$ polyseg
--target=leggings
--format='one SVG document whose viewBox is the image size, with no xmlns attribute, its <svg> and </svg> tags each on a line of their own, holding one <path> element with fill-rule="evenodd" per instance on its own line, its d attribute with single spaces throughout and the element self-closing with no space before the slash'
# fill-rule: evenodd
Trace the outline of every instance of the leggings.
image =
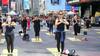
<svg viewBox="0 0 100 56">
<path fill-rule="evenodd" d="M 2 38 L 2 30 L 0 28 L 0 42 Z"/>
<path fill-rule="evenodd" d="M 53 24 L 49 24 L 49 32 L 53 32 Z"/>
<path fill-rule="evenodd" d="M 23 27 L 23 33 L 26 34 L 26 27 Z"/>
<path fill-rule="evenodd" d="M 40 34 L 39 35 L 40 29 L 40 27 L 34 27 L 35 35 L 35 37 L 39 36 Z"/>
<path fill-rule="evenodd" d="M 14 36 L 13 32 L 10 32 L 9 35 L 6 31 L 5 36 L 5 37 L 7 44 L 7 49 L 9 54 L 11 52 L 12 53 L 14 48 L 13 44 L 14 40 Z"/>
<path fill-rule="evenodd" d="M 65 32 L 63 32 L 63 41 L 61 41 L 61 32 L 57 32 L 56 34 L 57 46 L 58 52 L 60 52 L 60 44 L 61 46 L 61 52 L 63 52 L 64 48 L 65 35 Z"/>
</svg>

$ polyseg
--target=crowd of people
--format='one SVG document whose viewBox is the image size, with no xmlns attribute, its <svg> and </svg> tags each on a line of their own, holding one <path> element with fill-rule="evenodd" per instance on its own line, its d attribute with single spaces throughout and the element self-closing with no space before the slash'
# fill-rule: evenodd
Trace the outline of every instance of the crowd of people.
<svg viewBox="0 0 100 56">
<path fill-rule="evenodd" d="M 60 11 L 58 12 L 52 12 L 45 16 L 43 15 L 39 15 L 41 16 L 36 15 L 31 17 L 27 15 L 23 15 L 19 17 L 18 15 L 17 17 L 15 16 L 7 15 L 6 13 L 5 17 L 0 16 L 0 41 L 2 38 L 1 36 L 3 32 L 4 32 L 5 33 L 5 37 L 7 44 L 7 48 L 9 53 L 12 53 L 14 48 L 13 44 L 14 40 L 14 33 L 13 29 L 15 29 L 16 23 L 17 22 L 20 24 L 23 30 L 21 31 L 25 34 L 28 34 L 26 32 L 28 31 L 26 30 L 31 30 L 30 26 L 31 28 L 31 25 L 30 25 L 32 21 L 34 29 L 36 39 L 39 40 L 40 36 L 40 34 L 41 26 L 42 26 L 45 25 L 48 27 L 48 33 L 49 31 L 51 35 L 53 33 L 55 34 L 55 38 L 57 43 L 57 49 L 59 53 L 60 51 L 62 55 L 63 54 L 64 48 L 65 36 L 66 34 L 65 29 L 70 30 L 70 26 L 74 26 L 73 27 L 74 34 L 76 39 L 79 32 L 80 34 L 81 30 L 81 27 L 82 29 L 81 24 L 81 19 L 77 14 L 72 16 L 73 15 L 66 15 L 68 14 L 64 11 Z M 91 25 L 90 21 L 91 22 L 89 18 L 84 18 L 83 21 L 84 19 L 84 24 L 88 30 L 89 27 L 90 29 L 90 23 Z M 41 21 L 42 23 L 43 21 L 47 22 L 42 25 L 41 25 Z M 54 33 L 54 27 L 56 27 L 56 31 Z M 5 31 L 5 32 L 3 30 L 3 28 L 4 26 L 6 30 Z M 61 49 L 60 47 L 61 45 Z"/>
</svg>

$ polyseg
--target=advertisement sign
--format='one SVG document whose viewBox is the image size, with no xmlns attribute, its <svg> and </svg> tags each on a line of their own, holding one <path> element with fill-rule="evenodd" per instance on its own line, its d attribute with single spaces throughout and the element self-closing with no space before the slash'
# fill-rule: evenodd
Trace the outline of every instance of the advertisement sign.
<svg viewBox="0 0 100 56">
<path fill-rule="evenodd" d="M 8 5 L 9 4 L 9 0 L 2 0 L 2 5 Z"/>
<path fill-rule="evenodd" d="M 51 4 L 59 4 L 59 0 L 51 0 Z"/>
<path fill-rule="evenodd" d="M 47 12 L 51 11 L 55 11 L 66 10 L 66 5 L 65 7 L 66 3 L 66 0 L 59 0 L 59 4 L 55 5 L 51 4 L 51 0 L 45 0 L 45 8 Z"/>
<path fill-rule="evenodd" d="M 71 10 L 71 7 L 68 3 L 66 6 L 66 10 L 69 11 Z"/>
<path fill-rule="evenodd" d="M 23 0 L 23 5 L 25 10 L 30 9 L 30 1 L 28 0 Z"/>
<path fill-rule="evenodd" d="M 16 2 L 11 2 L 11 7 L 14 11 L 15 10 Z"/>
</svg>

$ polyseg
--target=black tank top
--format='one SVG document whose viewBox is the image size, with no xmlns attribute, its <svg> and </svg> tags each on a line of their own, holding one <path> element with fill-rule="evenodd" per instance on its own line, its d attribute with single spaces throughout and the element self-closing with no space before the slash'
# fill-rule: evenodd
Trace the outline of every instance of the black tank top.
<svg viewBox="0 0 100 56">
<path fill-rule="evenodd" d="M 65 29 L 64 25 L 66 24 L 62 23 L 58 25 L 57 28 L 58 31 L 64 31 L 64 27 Z"/>
</svg>

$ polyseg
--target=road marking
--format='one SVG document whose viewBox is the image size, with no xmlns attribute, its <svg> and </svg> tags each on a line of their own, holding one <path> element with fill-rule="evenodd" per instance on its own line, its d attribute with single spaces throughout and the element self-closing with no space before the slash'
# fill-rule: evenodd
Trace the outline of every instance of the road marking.
<svg viewBox="0 0 100 56">
<path fill-rule="evenodd" d="M 1 56 L 8 56 L 9 54 L 7 50 L 8 49 L 3 49 Z M 18 49 L 14 49 L 13 52 L 12 54 L 11 52 L 12 56 L 18 56 Z"/>
<path fill-rule="evenodd" d="M 0 35 L 5 36 L 5 34 L 3 33 Z"/>
<path fill-rule="evenodd" d="M 5 43 L 5 39 L 1 39 L 0 42 L 0 44 L 4 44 Z"/>
<path fill-rule="evenodd" d="M 100 31 L 100 29 L 93 29 L 96 31 Z"/>
<path fill-rule="evenodd" d="M 95 32 L 98 34 L 100 34 L 100 32 Z"/>
<path fill-rule="evenodd" d="M 53 55 L 54 56 L 60 56 L 60 54 L 57 50 L 57 48 L 47 48 L 47 50 L 51 52 Z"/>
<path fill-rule="evenodd" d="M 48 33 L 50 32 L 47 33 L 45 34 L 50 36 L 53 35 L 54 37 L 54 34 L 52 33 Z"/>
<path fill-rule="evenodd" d="M 67 40 L 74 41 L 80 41 L 82 40 L 72 37 L 74 38 L 71 37 L 66 39 L 69 39 Z"/>
<path fill-rule="evenodd" d="M 67 31 L 71 31 L 66 29 L 65 28 L 65 32 Z"/>
<path fill-rule="evenodd" d="M 34 42 L 43 42 L 43 41 L 40 37 L 39 40 L 35 38 L 32 38 L 31 41 Z"/>
<path fill-rule="evenodd" d="M 44 32 L 48 30 L 45 29 L 40 30 Z"/>
<path fill-rule="evenodd" d="M 83 31 L 90 31 L 90 29 L 80 29 Z"/>
</svg>

